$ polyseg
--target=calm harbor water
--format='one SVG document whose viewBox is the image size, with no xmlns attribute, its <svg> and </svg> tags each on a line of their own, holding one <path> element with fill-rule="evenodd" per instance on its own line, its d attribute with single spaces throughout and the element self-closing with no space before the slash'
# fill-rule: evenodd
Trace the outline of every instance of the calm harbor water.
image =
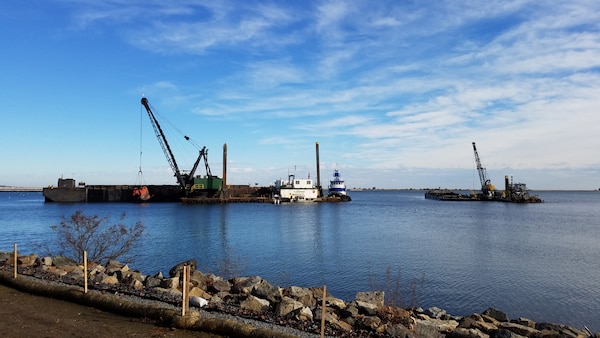
<svg viewBox="0 0 600 338">
<path fill-rule="evenodd" d="M 424 307 L 437 306 L 452 314 L 463 315 L 482 311 L 491 306 L 503 311 L 511 318 L 526 317 L 539 322 L 555 322 L 600 332 L 600 192 L 539 192 L 544 204 L 518 204 L 479 202 L 448 202 L 425 200 L 422 191 L 354 191 L 351 203 L 184 205 L 176 203 L 154 204 L 66 204 L 44 203 L 42 193 L 0 193 L 0 251 L 11 251 L 15 241 L 21 253 L 35 253 L 39 243 L 53 243 L 55 239 L 49 227 L 80 209 L 87 215 L 110 216 L 115 222 L 123 211 L 127 213 L 126 224 L 140 220 L 146 227 L 147 235 L 135 252 L 138 256 L 131 266 L 147 274 L 167 273 L 170 268 L 181 261 L 194 258 L 202 271 L 224 272 L 223 265 L 233 269 L 235 275 L 258 275 L 277 285 L 326 286 L 335 297 L 352 300 L 356 292 L 385 288 L 386 282 L 400 280 L 403 305 L 408 305 L 411 297 L 411 283 L 417 282 L 417 305 Z M 386 277 L 386 270 L 391 271 L 391 278 Z"/>
</svg>

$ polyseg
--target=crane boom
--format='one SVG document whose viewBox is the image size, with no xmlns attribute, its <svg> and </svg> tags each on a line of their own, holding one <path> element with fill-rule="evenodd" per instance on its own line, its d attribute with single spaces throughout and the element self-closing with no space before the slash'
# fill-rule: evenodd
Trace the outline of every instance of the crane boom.
<svg viewBox="0 0 600 338">
<path fill-rule="evenodd" d="M 481 185 L 481 189 L 484 194 L 494 190 L 494 186 L 492 185 L 490 180 L 487 175 L 486 169 L 482 166 L 477 150 L 475 142 L 472 142 L 477 168 L 480 180 Z"/>
<path fill-rule="evenodd" d="M 186 180 L 182 175 L 166 138 L 158 121 L 155 117 L 149 105 L 147 98 L 143 97 L 141 100 L 141 103 L 145 108 L 149 116 L 152 125 L 159 142 L 164 154 L 174 173 L 180 185 L 184 189 L 186 189 Z"/>
</svg>

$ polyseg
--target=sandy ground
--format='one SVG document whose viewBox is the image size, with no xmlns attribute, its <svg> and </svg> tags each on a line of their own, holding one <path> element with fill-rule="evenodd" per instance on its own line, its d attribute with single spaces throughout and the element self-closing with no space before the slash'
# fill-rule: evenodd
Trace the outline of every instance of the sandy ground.
<svg viewBox="0 0 600 338">
<path fill-rule="evenodd" d="M 140 319 L 125 317 L 69 302 L 24 293 L 0 284 L 0 337 L 46 337 L 50 338 L 57 337 L 180 337 L 184 338 L 191 337 L 214 338 L 221 337 L 212 334 L 167 328 L 160 326 L 150 321 L 144 321 Z"/>
</svg>

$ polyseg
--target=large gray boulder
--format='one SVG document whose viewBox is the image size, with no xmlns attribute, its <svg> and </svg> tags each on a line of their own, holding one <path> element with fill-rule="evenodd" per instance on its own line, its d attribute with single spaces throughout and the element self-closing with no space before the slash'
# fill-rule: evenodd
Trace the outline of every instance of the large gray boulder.
<svg viewBox="0 0 600 338">
<path fill-rule="evenodd" d="M 118 278 L 114 275 L 102 275 L 104 276 L 100 282 L 102 284 L 111 285 L 115 285 L 119 283 L 119 282 Z"/>
<path fill-rule="evenodd" d="M 261 280 L 261 282 L 255 285 L 251 293 L 253 295 L 260 298 L 265 299 L 273 303 L 281 301 L 282 297 L 282 289 L 277 286 L 271 284 L 265 280 Z"/>
<path fill-rule="evenodd" d="M 40 264 L 44 266 L 52 266 L 53 264 L 53 262 L 52 257 L 48 256 L 45 256 L 40 258 Z M 99 266 L 101 266 L 100 264 Z"/>
<path fill-rule="evenodd" d="M 30 267 L 35 265 L 37 260 L 37 254 L 30 254 L 32 255 L 24 256 L 20 256 L 17 258 L 18 262 L 18 265 L 21 266 Z"/>
<path fill-rule="evenodd" d="M 311 291 L 307 288 L 296 286 L 291 286 L 283 289 L 283 295 L 291 298 L 296 300 L 300 302 L 305 306 L 311 308 L 315 308 L 317 302 Z"/>
<path fill-rule="evenodd" d="M 354 304 L 356 304 L 357 308 L 359 309 L 359 313 L 368 315 L 369 316 L 374 316 L 377 312 L 377 305 L 367 302 L 359 301 L 355 301 Z"/>
<path fill-rule="evenodd" d="M 306 307 L 301 307 L 303 308 L 296 309 L 292 312 L 288 313 L 286 317 L 290 318 L 294 318 L 296 320 L 302 321 L 306 321 L 310 322 L 313 321 L 313 313 L 310 308 Z"/>
<path fill-rule="evenodd" d="M 376 309 L 380 309 L 384 307 L 384 303 L 385 293 L 384 291 L 371 291 L 369 292 L 358 292 L 355 297 L 355 300 L 375 305 Z"/>
<path fill-rule="evenodd" d="M 170 289 L 177 289 L 179 286 L 180 282 L 179 278 L 175 277 L 171 277 L 173 278 L 165 278 L 161 280 L 160 285 L 161 288 Z"/>
<path fill-rule="evenodd" d="M 193 259 L 179 263 L 170 269 L 169 273 L 170 277 L 179 277 L 182 271 L 183 271 L 183 267 L 187 265 L 188 266 L 190 267 L 190 273 L 191 273 L 196 270 L 197 264 L 197 263 L 196 259 Z"/>
<path fill-rule="evenodd" d="M 446 311 L 437 307 L 430 307 L 424 311 L 424 313 L 432 318 L 440 319 L 447 314 Z"/>
<path fill-rule="evenodd" d="M 508 322 L 509 320 L 508 316 L 503 312 L 496 309 L 492 307 L 491 307 L 487 309 L 481 314 L 491 317 L 500 322 Z"/>
<path fill-rule="evenodd" d="M 289 297 L 285 296 L 280 300 L 282 301 L 278 302 L 275 311 L 275 313 L 280 316 L 285 316 L 294 311 L 298 309 L 300 309 L 304 307 L 302 303 Z"/>
<path fill-rule="evenodd" d="M 211 281 L 210 285 L 207 286 L 207 290 L 210 292 L 215 293 L 226 292 L 230 292 L 231 288 L 232 287 L 230 282 L 222 279 L 215 279 Z"/>
<path fill-rule="evenodd" d="M 231 292 L 235 294 L 249 295 L 255 287 L 257 285 L 262 281 L 262 278 L 258 276 L 253 276 L 249 277 L 236 277 L 231 280 L 232 283 Z"/>
<path fill-rule="evenodd" d="M 144 284 L 146 288 L 150 288 L 159 287 L 162 281 L 162 278 L 158 278 L 154 276 L 149 276 L 145 279 Z"/>
<path fill-rule="evenodd" d="M 263 299 L 250 295 L 240 304 L 240 308 L 242 309 L 251 311 L 255 313 L 261 313 L 268 310 L 270 306 L 270 304 L 268 300 Z"/>
</svg>

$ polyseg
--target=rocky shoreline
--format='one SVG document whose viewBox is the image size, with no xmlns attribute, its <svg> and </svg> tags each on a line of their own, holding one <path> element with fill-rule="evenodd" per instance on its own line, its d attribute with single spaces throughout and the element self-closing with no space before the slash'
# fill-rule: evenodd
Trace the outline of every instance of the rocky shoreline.
<svg viewBox="0 0 600 338">
<path fill-rule="evenodd" d="M 325 335 L 339 337 L 515 337 L 589 337 L 600 338 L 600 331 L 594 334 L 584 327 L 580 329 L 553 323 L 537 323 L 526 318 L 510 319 L 502 312 L 493 308 L 466 316 L 453 316 L 438 308 L 409 310 L 385 305 L 385 293 L 381 291 L 358 292 L 354 300 L 348 302 L 323 293 L 323 289 L 294 286 L 283 288 L 271 284 L 259 276 L 235 277 L 227 280 L 215 275 L 197 270 L 195 260 L 180 263 L 171 269 L 167 277 L 159 273 L 149 276 L 116 261 L 105 264 L 88 263 L 88 293 L 83 294 L 84 278 L 84 266 L 62 257 L 39 257 L 35 254 L 18 257 L 18 279 L 13 278 L 13 255 L 9 252 L 0 252 L 0 283 L 28 292 L 85 304 L 132 317 L 148 318 L 181 329 L 204 331 L 226 336 L 251 337 L 319 337 L 322 319 L 325 324 Z M 188 281 L 190 310 L 185 316 L 181 316 L 182 292 L 182 271 L 185 264 L 192 270 Z M 325 297 L 325 316 L 321 319 L 323 298 Z"/>
</svg>

